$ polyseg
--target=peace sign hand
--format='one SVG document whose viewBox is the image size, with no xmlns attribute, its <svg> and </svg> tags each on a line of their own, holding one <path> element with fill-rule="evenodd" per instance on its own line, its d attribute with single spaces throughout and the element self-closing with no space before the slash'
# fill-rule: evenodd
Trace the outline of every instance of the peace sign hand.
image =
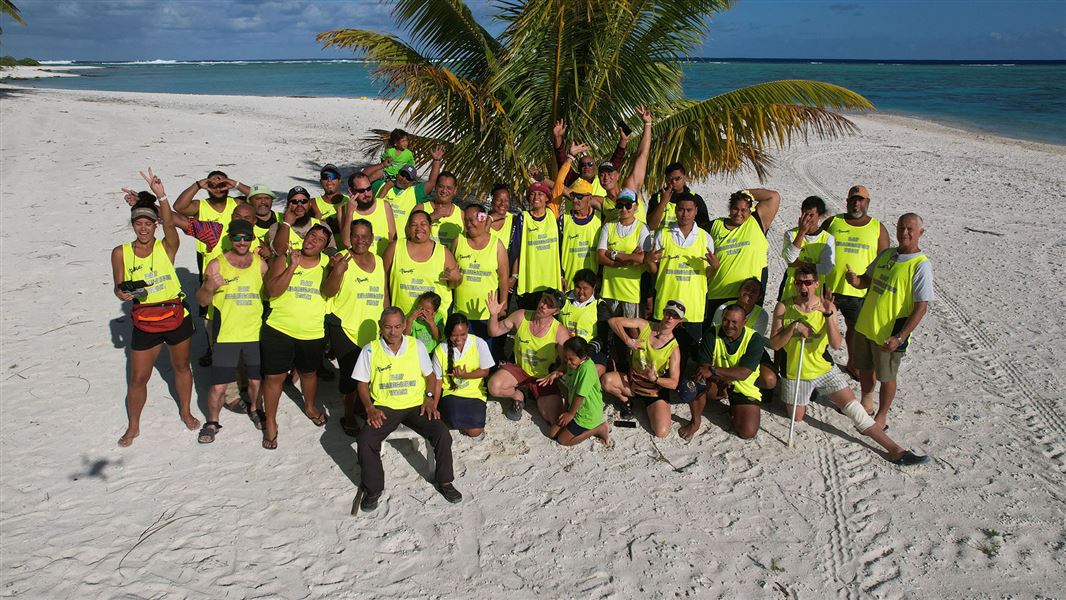
<svg viewBox="0 0 1066 600">
<path fill-rule="evenodd" d="M 129 188 L 122 188 L 122 191 L 125 192 L 124 200 L 132 207 L 138 202 L 139 196 L 137 192 Z"/>
<path fill-rule="evenodd" d="M 143 172 L 138 172 L 141 176 L 148 184 L 153 194 L 158 198 L 165 197 L 166 193 L 160 178 L 154 174 L 153 169 L 149 166 L 147 175 Z"/>
</svg>

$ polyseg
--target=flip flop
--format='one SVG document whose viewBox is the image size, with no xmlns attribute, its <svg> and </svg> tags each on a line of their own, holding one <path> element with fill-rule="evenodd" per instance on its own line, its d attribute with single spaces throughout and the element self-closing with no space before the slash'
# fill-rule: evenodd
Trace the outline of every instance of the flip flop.
<svg viewBox="0 0 1066 600">
<path fill-rule="evenodd" d="M 277 441 L 278 436 L 276 433 L 275 436 L 269 439 L 264 436 L 262 442 L 262 448 L 269 450 L 276 450 L 278 446 Z"/>
<path fill-rule="evenodd" d="M 318 427 L 322 427 L 326 424 L 328 420 L 328 416 L 324 413 L 320 413 L 314 416 L 307 415 L 307 418 L 314 424 Z"/>
</svg>

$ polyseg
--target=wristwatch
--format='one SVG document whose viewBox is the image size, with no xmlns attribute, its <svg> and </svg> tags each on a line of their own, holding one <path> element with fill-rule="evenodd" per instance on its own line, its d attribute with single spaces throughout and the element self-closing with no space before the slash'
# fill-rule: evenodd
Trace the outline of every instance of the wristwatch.
<svg viewBox="0 0 1066 600">
<path fill-rule="evenodd" d="M 430 399 L 434 397 L 434 396 L 433 392 L 428 391 L 425 393 L 425 397 L 428 399 Z"/>
<path fill-rule="evenodd" d="M 715 377 L 717 376 L 717 367 L 713 365 L 712 364 L 710 371 L 712 376 Z"/>
<path fill-rule="evenodd" d="M 616 250 L 611 250 L 608 252 L 608 256 L 612 261 L 616 259 L 619 254 L 620 253 Z"/>
</svg>

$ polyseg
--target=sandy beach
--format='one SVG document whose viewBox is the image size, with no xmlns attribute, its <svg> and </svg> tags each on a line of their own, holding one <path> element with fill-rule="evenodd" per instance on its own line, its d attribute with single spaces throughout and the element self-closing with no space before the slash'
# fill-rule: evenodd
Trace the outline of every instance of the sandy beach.
<svg viewBox="0 0 1066 600">
<path fill-rule="evenodd" d="M 33 79 L 59 77 L 79 77 L 79 73 L 68 72 L 73 70 L 94 69 L 100 67 L 80 66 L 68 66 L 43 65 L 39 66 L 22 66 L 4 67 L 0 68 L 0 80 L 10 80 Z"/>
<path fill-rule="evenodd" d="M 588 444 L 567 450 L 549 441 L 530 417 L 513 424 L 490 400 L 487 436 L 481 443 L 455 436 L 456 484 L 466 499 L 451 506 L 431 487 L 425 460 L 400 440 L 382 450 L 387 480 L 382 506 L 372 515 L 350 516 L 359 475 L 353 439 L 343 435 L 335 381 L 320 385 L 320 401 L 332 418 L 319 430 L 283 395 L 277 452 L 267 452 L 246 416 L 224 411 L 217 442 L 204 446 L 182 425 L 169 386 L 169 361 L 150 382 L 140 436 L 129 450 L 115 446 L 126 425 L 124 399 L 130 323 L 112 292 L 109 251 L 132 237 L 120 187 L 145 187 L 136 172 L 152 165 L 172 197 L 212 169 L 282 192 L 297 183 L 317 192 L 318 167 L 330 161 L 346 172 L 367 161 L 356 151 L 368 128 L 399 125 L 382 101 L 333 98 L 271 98 L 37 90 L 0 85 L 0 191 L 3 203 L 0 332 L 0 596 L 26 598 L 186 597 L 191 598 L 907 598 L 1056 597 L 1066 589 L 1066 341 L 1066 148 L 963 131 L 916 119 L 876 114 L 855 117 L 860 135 L 782 150 L 765 186 L 781 192 L 784 204 L 770 232 L 770 281 L 775 288 L 785 267 L 779 255 L 783 231 L 794 226 L 803 197 L 818 194 L 838 213 L 848 186 L 865 183 L 872 194 L 871 212 L 893 231 L 897 216 L 913 210 L 926 218 L 922 246 L 934 263 L 937 298 L 913 339 L 889 422 L 900 444 L 934 455 L 932 464 L 904 470 L 889 463 L 835 411 L 815 404 L 794 451 L 784 446 L 789 424 L 776 403 L 754 441 L 729 435 L 725 408 L 711 408 L 702 432 L 689 444 L 675 434 L 657 441 L 644 428 L 615 430 L 613 450 Z M 729 192 L 759 183 L 751 173 L 694 184 L 715 217 L 724 214 Z M 176 265 L 187 294 L 197 286 L 194 243 L 184 236 Z M 197 417 L 206 405 L 206 374 L 195 362 Z M 199 357 L 206 341 L 198 332 L 192 354 Z"/>
</svg>

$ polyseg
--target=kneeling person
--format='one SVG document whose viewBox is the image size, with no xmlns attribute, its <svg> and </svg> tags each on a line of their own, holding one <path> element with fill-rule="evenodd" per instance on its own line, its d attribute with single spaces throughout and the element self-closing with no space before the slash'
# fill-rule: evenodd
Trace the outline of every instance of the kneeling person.
<svg viewBox="0 0 1066 600">
<path fill-rule="evenodd" d="M 563 368 L 550 374 L 545 380 L 552 381 L 562 378 L 562 386 L 566 391 L 566 406 L 560 402 L 553 406 L 547 406 L 542 416 L 548 424 L 548 436 L 555 439 L 563 446 L 573 446 L 593 436 L 605 445 L 609 443 L 609 425 L 604 421 L 602 391 L 597 366 L 590 357 L 591 345 L 580 337 L 572 337 L 563 344 Z"/>
<path fill-rule="evenodd" d="M 358 433 L 358 459 L 362 475 L 363 498 L 361 502 L 362 511 L 376 510 L 385 482 L 380 453 L 383 441 L 402 424 L 428 439 L 434 449 L 436 488 L 451 503 L 461 502 L 462 495 L 453 487 L 452 438 L 438 411 L 437 383 L 429 356 L 421 342 L 403 334 L 405 318 L 401 309 L 390 306 L 383 311 L 379 322 L 381 338 L 364 347 L 355 365 L 353 376 L 357 383 L 358 394 L 366 412 L 368 425 Z"/>
</svg>

